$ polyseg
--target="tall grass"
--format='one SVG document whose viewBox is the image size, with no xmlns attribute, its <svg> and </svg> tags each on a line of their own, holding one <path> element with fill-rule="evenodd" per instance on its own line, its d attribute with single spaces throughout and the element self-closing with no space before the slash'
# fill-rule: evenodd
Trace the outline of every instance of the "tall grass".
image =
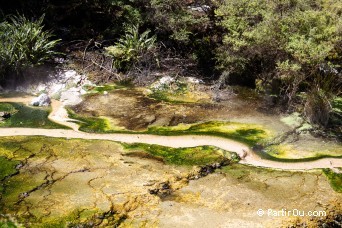
<svg viewBox="0 0 342 228">
<path fill-rule="evenodd" d="M 38 20 L 32 21 L 23 16 L 17 15 L 19 16 L 11 16 L 7 18 L 7 20 L 0 23 L 0 38 L 1 42 L 0 49 L 0 76 L 5 76 L 6 73 L 13 71 L 18 73 L 22 70 L 28 67 L 41 64 L 56 54 L 57 54 L 53 49 L 60 40 L 58 39 L 52 39 L 53 36 L 51 31 L 44 31 L 43 20 L 44 16 L 40 17 Z"/>
<path fill-rule="evenodd" d="M 147 30 L 140 34 L 137 26 L 131 26 L 126 28 L 126 32 L 124 36 L 121 37 L 115 45 L 111 46 L 105 48 L 106 52 L 109 56 L 113 57 L 113 66 L 120 71 L 126 71 L 130 69 L 134 64 L 142 60 L 146 60 L 146 57 L 153 55 L 153 51 L 155 47 L 156 36 L 149 37 L 150 31 L 151 30 Z"/>
</svg>

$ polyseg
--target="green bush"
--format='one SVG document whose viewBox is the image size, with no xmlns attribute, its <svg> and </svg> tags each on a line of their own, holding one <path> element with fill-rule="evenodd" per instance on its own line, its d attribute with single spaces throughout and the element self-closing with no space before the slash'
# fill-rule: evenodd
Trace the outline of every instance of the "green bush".
<svg viewBox="0 0 342 228">
<path fill-rule="evenodd" d="M 342 54 L 338 50 L 341 39 L 341 4 L 330 0 L 317 1 L 299 0 L 270 1 L 262 0 L 226 0 L 216 11 L 216 17 L 221 20 L 217 23 L 225 30 L 223 44 L 218 50 L 217 58 L 221 69 L 230 73 L 227 75 L 249 73 L 254 74 L 254 78 L 258 78 L 266 85 L 270 85 L 275 79 L 281 82 L 279 90 L 282 94 L 276 94 L 288 101 L 292 100 L 303 85 L 309 88 L 314 86 L 324 89 L 322 84 L 314 84 L 318 81 L 314 78 L 329 73 L 321 70 L 322 66 L 329 66 L 334 71 L 339 68 L 339 63 L 331 60 L 331 56 L 336 59 Z M 337 74 L 335 74 L 332 85 L 337 83 Z"/>
<path fill-rule="evenodd" d="M 154 51 L 155 47 L 156 36 L 149 37 L 150 30 L 147 30 L 141 34 L 139 32 L 137 26 L 131 26 L 126 29 L 126 32 L 124 36 L 120 38 L 118 42 L 114 46 L 110 46 L 105 48 L 106 52 L 109 56 L 113 57 L 113 64 L 117 70 L 121 71 L 125 71 L 129 70 L 132 66 L 142 60 L 147 60 L 143 57 L 149 57 L 154 55 Z"/>
<path fill-rule="evenodd" d="M 190 10 L 189 7 L 191 7 L 191 1 L 167 0 L 151 0 L 149 5 L 148 16 L 150 16 L 145 19 L 156 27 L 156 31 L 161 35 L 167 35 L 169 39 L 174 40 L 182 44 L 182 45 L 192 43 L 194 40 L 190 38 L 197 33 L 204 32 L 209 25 L 209 19 L 206 13 L 201 14 Z M 197 4 L 205 4 L 205 3 L 197 0 Z"/>
<path fill-rule="evenodd" d="M 0 22 L 0 39 L 2 43 L 0 47 L 0 73 L 3 77 L 7 72 L 15 72 L 19 73 L 21 70 L 31 66 L 38 65 L 44 62 L 56 54 L 57 54 L 53 49 L 60 40 L 52 40 L 52 32 L 43 30 L 43 16 L 35 21 L 31 21 L 24 17 L 25 16 L 12 16 L 6 21 Z"/>
</svg>

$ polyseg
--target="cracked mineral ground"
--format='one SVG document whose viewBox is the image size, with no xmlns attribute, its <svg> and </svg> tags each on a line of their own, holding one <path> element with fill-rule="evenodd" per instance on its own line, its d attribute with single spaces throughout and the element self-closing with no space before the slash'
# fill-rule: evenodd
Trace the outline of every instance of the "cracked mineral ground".
<svg viewBox="0 0 342 228">
<path fill-rule="evenodd" d="M 327 179 L 320 170 L 305 172 L 285 172 L 239 165 L 222 157 L 222 151 L 215 148 L 199 148 L 197 152 L 205 151 L 213 154 L 213 166 L 202 166 L 199 161 L 198 166 L 174 165 L 163 157 L 148 156 L 142 149 L 129 149 L 118 143 L 106 141 L 40 137 L 6 137 L 1 139 L 0 154 L 5 164 L 10 164 L 2 173 L 0 185 L 1 196 L 0 207 L 2 220 L 6 219 L 26 227 L 187 227 L 256 227 L 269 224 L 280 226 L 284 225 L 284 218 L 258 217 L 254 215 L 259 208 L 296 208 L 300 210 L 329 210 L 338 206 L 342 199 L 340 194 L 331 188 Z"/>
</svg>

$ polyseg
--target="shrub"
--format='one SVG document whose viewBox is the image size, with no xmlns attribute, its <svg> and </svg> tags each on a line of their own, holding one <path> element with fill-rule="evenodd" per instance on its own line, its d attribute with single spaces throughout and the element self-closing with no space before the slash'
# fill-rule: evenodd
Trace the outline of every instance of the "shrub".
<svg viewBox="0 0 342 228">
<path fill-rule="evenodd" d="M 335 10 L 329 5 L 334 4 L 331 0 L 318 1 L 296 0 L 272 1 L 260 0 L 226 0 L 216 11 L 216 17 L 221 20 L 217 23 L 225 29 L 223 44 L 218 50 L 217 58 L 221 69 L 228 72 L 228 75 L 239 74 L 253 74 L 254 79 L 259 78 L 265 85 L 269 85 L 275 80 L 280 81 L 279 96 L 290 103 L 300 88 L 316 86 L 325 91 L 324 85 L 316 84 L 316 77 L 330 72 L 319 69 L 324 65 L 329 66 L 334 71 L 339 71 L 339 63 L 331 58 L 338 59 L 341 54 L 338 48 L 341 37 L 341 23 L 340 10 Z M 333 84 L 337 84 L 338 74 L 333 73 Z M 334 8 L 340 5 L 336 4 Z M 330 90 L 334 88 L 326 88 Z"/>
<path fill-rule="evenodd" d="M 307 98 L 305 106 L 305 113 L 307 117 L 312 124 L 316 124 L 324 127 L 328 125 L 331 110 L 331 106 L 329 100 L 324 92 L 324 91 L 316 89 L 316 90 L 311 91 Z"/>
<path fill-rule="evenodd" d="M 120 38 L 118 42 L 114 46 L 110 46 L 105 48 L 106 52 L 109 56 L 113 57 L 113 64 L 117 70 L 126 72 L 125 71 L 129 70 L 132 66 L 140 61 L 147 59 L 142 57 L 146 57 L 155 56 L 153 51 L 155 47 L 156 36 L 149 37 L 150 30 L 147 30 L 140 35 L 137 26 L 131 26 L 126 29 L 126 32 L 124 36 Z"/>
<path fill-rule="evenodd" d="M 49 31 L 43 31 L 43 16 L 35 21 L 31 21 L 24 17 L 25 16 L 12 16 L 6 21 L 0 22 L 0 39 L 2 43 L 0 47 L 0 73 L 3 77 L 6 73 L 13 72 L 19 73 L 22 70 L 28 67 L 41 64 L 56 54 L 56 52 L 52 50 L 60 40 L 51 40 L 53 34 Z"/>
</svg>

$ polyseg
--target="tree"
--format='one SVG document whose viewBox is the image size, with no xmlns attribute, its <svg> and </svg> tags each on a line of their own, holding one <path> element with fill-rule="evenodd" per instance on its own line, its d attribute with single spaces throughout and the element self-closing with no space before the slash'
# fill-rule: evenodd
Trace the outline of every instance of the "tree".
<svg viewBox="0 0 342 228">
<path fill-rule="evenodd" d="M 308 91 L 320 91 L 321 96 L 327 96 L 323 100 L 329 101 L 331 93 L 339 93 L 340 87 L 341 68 L 331 57 L 340 58 L 341 54 L 338 47 L 341 41 L 342 29 L 341 13 L 342 3 L 329 0 L 320 1 L 300 0 L 226 0 L 216 11 L 216 17 L 220 19 L 219 23 L 226 31 L 222 45 L 218 50 L 219 67 L 230 75 L 235 73 L 242 74 L 248 70 L 254 73 L 254 78 L 260 80 L 264 88 L 271 85 L 275 80 L 279 81 L 280 88 L 272 91 L 280 91 L 277 95 L 290 104 L 301 87 Z M 321 80 L 323 76 L 327 80 Z"/>
</svg>

